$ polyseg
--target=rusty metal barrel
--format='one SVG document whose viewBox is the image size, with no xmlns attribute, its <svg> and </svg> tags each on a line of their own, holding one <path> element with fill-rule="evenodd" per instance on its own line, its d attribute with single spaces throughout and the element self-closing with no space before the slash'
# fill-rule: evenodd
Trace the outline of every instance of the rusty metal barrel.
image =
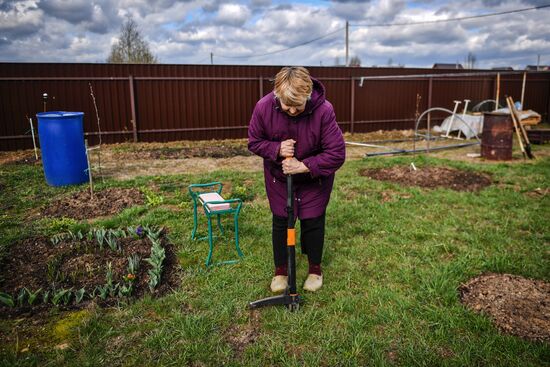
<svg viewBox="0 0 550 367">
<path fill-rule="evenodd" d="M 486 112 L 484 115 L 481 145 L 481 156 L 489 160 L 512 160 L 513 129 L 513 123 L 510 115 L 506 113 L 490 112 Z"/>
</svg>

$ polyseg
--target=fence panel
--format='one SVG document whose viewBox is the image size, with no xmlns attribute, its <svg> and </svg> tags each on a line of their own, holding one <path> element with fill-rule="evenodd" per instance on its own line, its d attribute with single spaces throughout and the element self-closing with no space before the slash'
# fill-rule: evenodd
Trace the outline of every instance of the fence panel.
<svg viewBox="0 0 550 367">
<path fill-rule="evenodd" d="M 246 131 L 251 112 L 258 99 L 272 90 L 272 80 L 280 67 L 270 66 L 176 65 L 63 64 L 0 63 L 0 150 L 14 150 L 32 147 L 28 117 L 32 117 L 36 128 L 35 113 L 43 111 L 42 93 L 48 92 L 47 110 L 81 111 L 85 113 L 84 122 L 85 133 L 91 146 L 100 142 L 95 107 L 89 91 L 92 85 L 100 121 L 102 143 L 130 141 L 157 141 L 237 138 L 246 137 Z M 450 72 L 446 70 L 385 68 L 309 67 L 310 73 L 325 85 L 328 99 L 334 106 L 339 124 L 344 131 L 365 132 L 369 131 L 413 128 L 416 114 L 432 107 L 454 108 L 453 100 L 471 99 L 471 106 L 484 99 L 494 99 L 496 91 L 496 72 L 475 76 L 445 77 L 436 75 Z M 541 113 L 546 121 L 550 107 L 550 72 L 530 72 L 527 76 L 524 106 Z M 501 73 L 500 101 L 508 94 L 520 101 L 523 73 Z M 366 79 L 361 87 L 358 79 L 363 76 L 369 77 L 392 76 L 388 79 Z M 432 113 L 432 124 L 439 123 L 445 114 Z M 469 73 L 469 70 L 452 70 L 453 73 Z M 434 74 L 431 78 L 417 75 Z"/>
</svg>

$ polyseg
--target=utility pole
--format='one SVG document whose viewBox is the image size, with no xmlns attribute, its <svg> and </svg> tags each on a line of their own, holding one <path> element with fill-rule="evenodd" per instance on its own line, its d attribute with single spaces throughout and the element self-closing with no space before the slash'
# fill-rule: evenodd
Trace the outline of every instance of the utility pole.
<svg viewBox="0 0 550 367">
<path fill-rule="evenodd" d="M 540 59 L 540 54 L 538 54 L 537 59 L 537 69 L 535 70 L 539 71 Z"/>
<path fill-rule="evenodd" d="M 345 44 L 346 42 L 345 48 L 346 46 L 345 53 L 345 66 L 347 67 L 349 64 L 349 23 L 350 22 L 346 21 L 346 29 Z"/>
<path fill-rule="evenodd" d="M 213 65 L 213 52 L 210 53 L 211 65 Z"/>
</svg>

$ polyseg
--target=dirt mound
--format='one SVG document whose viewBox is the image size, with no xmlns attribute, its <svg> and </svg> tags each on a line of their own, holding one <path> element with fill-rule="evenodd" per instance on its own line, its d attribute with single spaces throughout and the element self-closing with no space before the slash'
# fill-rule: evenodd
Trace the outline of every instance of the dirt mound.
<svg viewBox="0 0 550 367">
<path fill-rule="evenodd" d="M 145 259 L 151 257 L 152 242 L 146 237 L 129 236 L 117 239 L 120 250 L 115 251 L 105 244 L 101 249 L 95 239 L 65 239 L 54 245 L 49 238 L 41 237 L 29 238 L 14 244 L 0 263 L 0 291 L 13 296 L 14 301 L 22 288 L 26 288 L 33 292 L 41 290 L 32 306 L 28 304 L 28 296 L 22 306 L 6 307 L 0 303 L 0 314 L 8 316 L 27 312 L 38 313 L 52 307 L 52 299 L 56 291 L 70 289 L 74 292 L 84 288 L 85 292 L 82 302 L 76 303 L 74 293 L 69 303 L 64 308 L 73 309 L 84 308 L 92 299 L 102 305 L 116 304 L 118 296 L 101 299 L 95 287 L 106 285 L 106 275 L 109 262 L 111 266 L 113 284 L 128 285 L 128 257 L 135 255 L 140 257 L 138 270 L 134 274 L 132 297 L 139 298 L 150 291 L 148 283 L 151 266 Z M 154 295 L 163 295 L 178 284 L 178 263 L 173 246 L 169 244 L 164 235 L 160 239 L 165 252 L 160 284 L 155 288 Z M 49 290 L 49 302 L 44 302 L 44 293 Z"/>
<path fill-rule="evenodd" d="M 395 166 L 388 168 L 369 168 L 360 170 L 360 175 L 369 177 L 378 180 L 396 182 L 408 186 L 418 186 L 428 188 L 435 188 L 442 187 L 452 189 L 458 191 L 478 191 L 491 184 L 491 180 L 490 175 L 443 167 L 422 167 L 415 170 L 408 166 Z"/>
<path fill-rule="evenodd" d="M 174 159 L 197 158 L 226 158 L 238 156 L 250 156 L 253 154 L 244 146 L 228 145 L 221 144 L 221 145 L 209 146 L 179 147 L 150 148 L 143 146 L 129 152 L 120 153 L 125 156 L 129 155 L 134 157 L 136 159 Z"/>
<path fill-rule="evenodd" d="M 139 205 L 144 203 L 144 197 L 140 190 L 133 188 L 129 189 L 119 188 L 110 188 L 94 193 L 94 197 L 90 201 L 90 194 L 88 190 L 77 192 L 69 196 L 53 202 L 42 211 L 43 216 L 60 217 L 67 217 L 77 219 L 86 219 L 115 214 L 125 209 L 135 205 Z"/>
<path fill-rule="evenodd" d="M 461 302 L 477 313 L 484 313 L 489 315 L 501 331 L 532 340 L 550 341 L 550 283 L 539 280 L 533 280 L 509 274 L 487 274 L 472 279 L 459 287 Z"/>
</svg>

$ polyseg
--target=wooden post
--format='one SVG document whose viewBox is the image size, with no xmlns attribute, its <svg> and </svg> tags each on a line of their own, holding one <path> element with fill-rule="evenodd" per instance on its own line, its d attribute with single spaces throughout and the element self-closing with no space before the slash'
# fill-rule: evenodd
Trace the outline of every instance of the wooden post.
<svg viewBox="0 0 550 367">
<path fill-rule="evenodd" d="M 496 84 L 496 90 L 495 105 L 495 109 L 496 111 L 499 107 L 500 88 L 500 73 L 497 73 Z"/>
<path fill-rule="evenodd" d="M 261 75 L 259 78 L 259 98 L 260 100 L 263 96 L 263 78 Z"/>
<path fill-rule="evenodd" d="M 353 135 L 354 131 L 354 119 L 355 99 L 355 87 L 354 80 L 353 76 L 351 77 L 350 78 L 350 126 L 350 131 Z"/>
<path fill-rule="evenodd" d="M 524 71 L 523 76 L 522 89 L 520 102 L 521 106 L 521 110 L 524 110 L 524 97 L 526 82 L 526 77 L 527 73 L 525 72 Z"/>
<path fill-rule="evenodd" d="M 87 163 L 88 171 L 89 184 L 90 192 L 90 197 L 92 201 L 94 197 L 93 184 L 92 173 L 92 169 L 89 156 L 89 151 L 88 142 L 86 138 L 85 141 L 85 146 Z"/>
<path fill-rule="evenodd" d="M 138 132 L 137 128 L 136 111 L 135 103 L 134 86 L 134 78 L 131 74 L 129 77 L 129 81 L 130 101 L 132 118 L 133 132 L 133 140 L 134 142 L 138 142 Z"/>
</svg>

